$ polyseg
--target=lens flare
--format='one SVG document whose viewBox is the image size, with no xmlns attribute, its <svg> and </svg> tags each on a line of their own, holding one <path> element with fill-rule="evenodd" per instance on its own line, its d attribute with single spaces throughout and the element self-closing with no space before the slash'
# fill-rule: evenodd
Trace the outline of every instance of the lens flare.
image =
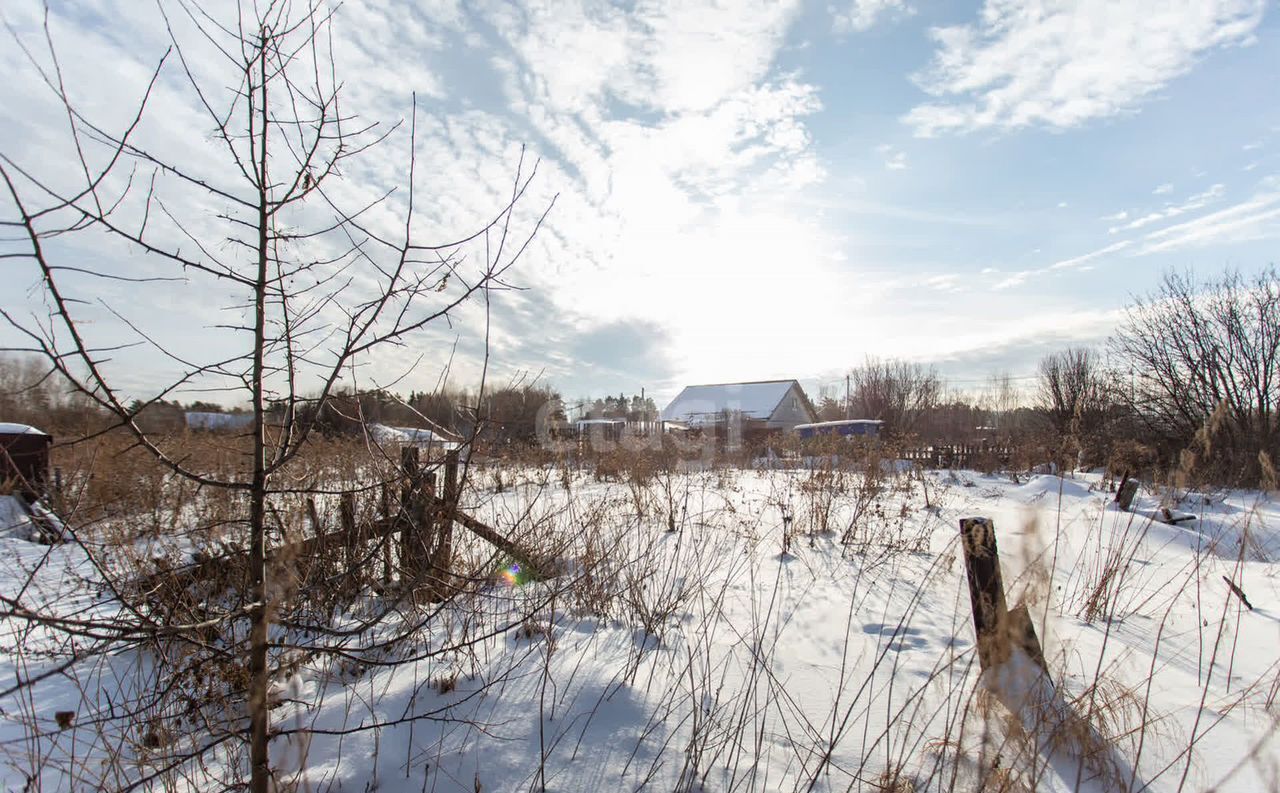
<svg viewBox="0 0 1280 793">
<path fill-rule="evenodd" d="M 503 577 L 509 585 L 514 586 L 521 583 L 521 569 L 519 563 L 514 563 L 509 567 L 504 569 L 502 573 Z"/>
</svg>

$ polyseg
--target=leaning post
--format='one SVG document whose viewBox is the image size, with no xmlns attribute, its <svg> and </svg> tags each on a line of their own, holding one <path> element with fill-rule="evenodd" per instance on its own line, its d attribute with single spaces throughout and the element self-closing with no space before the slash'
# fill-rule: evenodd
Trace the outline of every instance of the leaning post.
<svg viewBox="0 0 1280 793">
<path fill-rule="evenodd" d="M 1119 505 L 1120 509 L 1126 511 L 1130 511 L 1135 496 L 1138 488 L 1138 480 L 1130 477 L 1129 473 L 1127 470 L 1123 476 L 1114 501 Z"/>
<path fill-rule="evenodd" d="M 993 523 L 991 519 L 983 517 L 971 517 L 960 519 L 961 538 L 965 559 L 980 666 L 984 672 L 1005 663 L 1010 658 L 1011 644 L 1016 642 L 1041 669 L 1047 671 L 1047 665 L 1026 606 L 1019 606 L 1011 611 L 1007 608 Z"/>
</svg>

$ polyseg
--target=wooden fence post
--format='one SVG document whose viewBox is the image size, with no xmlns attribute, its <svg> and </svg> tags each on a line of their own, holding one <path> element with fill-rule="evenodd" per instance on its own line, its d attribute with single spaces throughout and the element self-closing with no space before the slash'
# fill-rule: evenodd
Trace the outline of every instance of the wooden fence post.
<svg viewBox="0 0 1280 793">
<path fill-rule="evenodd" d="M 400 525 L 399 564 L 401 582 L 406 584 L 413 568 L 414 519 L 417 503 L 420 499 L 420 481 L 418 448 L 410 446 L 401 447 L 401 463 L 400 467 L 402 476 L 399 509 L 397 515 L 397 521 Z"/>
<path fill-rule="evenodd" d="M 417 527 L 415 534 L 413 564 L 415 580 L 421 580 L 425 572 L 429 575 L 434 559 L 435 525 L 437 520 L 435 512 L 436 492 L 436 472 L 428 472 L 423 475 L 417 503 L 415 505 L 415 523 Z"/>
<path fill-rule="evenodd" d="M 359 555 L 357 530 L 355 518 L 355 499 L 354 492 L 341 492 L 339 506 L 344 552 L 344 562 L 345 572 L 350 572 L 357 560 Z"/>
<path fill-rule="evenodd" d="M 324 528 L 318 513 L 314 497 L 309 495 L 306 500 L 306 507 L 312 530 L 312 536 L 317 537 L 322 536 L 324 532 Z"/>
<path fill-rule="evenodd" d="M 306 508 L 311 527 L 311 536 L 304 539 L 304 547 L 306 547 L 306 541 L 310 539 L 310 557 L 307 561 L 307 576 L 313 575 L 317 568 L 323 576 L 328 574 L 326 568 L 327 560 L 323 545 L 323 537 L 325 533 L 325 528 L 320 518 L 314 497 L 309 495 L 306 500 Z"/>
<path fill-rule="evenodd" d="M 1136 495 L 1139 483 L 1137 479 L 1131 479 L 1127 470 L 1123 477 L 1115 498 L 1115 502 L 1126 512 L 1130 510 L 1133 500 Z"/>
<path fill-rule="evenodd" d="M 980 666 L 984 671 L 998 666 L 1009 660 L 1011 643 L 1015 642 L 1046 672 L 1047 666 L 1026 607 L 1021 605 L 1011 612 L 1007 609 L 993 523 L 988 517 L 961 518 L 960 525 Z"/>
<path fill-rule="evenodd" d="M 446 451 L 444 471 L 443 500 L 444 504 L 430 561 L 430 566 L 434 580 L 432 590 L 433 599 L 442 600 L 447 596 L 452 556 L 452 531 L 460 493 L 458 478 L 459 454 L 457 448 Z"/>
<path fill-rule="evenodd" d="M 387 482 L 383 482 L 380 487 L 380 497 L 381 537 L 379 541 L 383 563 L 382 580 L 384 587 L 390 583 L 392 566 L 391 553 L 390 529 L 391 525 L 390 492 Z"/>
</svg>

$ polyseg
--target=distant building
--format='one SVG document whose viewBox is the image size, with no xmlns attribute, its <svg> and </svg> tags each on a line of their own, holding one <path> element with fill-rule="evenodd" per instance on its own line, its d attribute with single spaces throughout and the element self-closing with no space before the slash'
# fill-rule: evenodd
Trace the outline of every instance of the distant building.
<svg viewBox="0 0 1280 793">
<path fill-rule="evenodd" d="M 253 413 L 232 413 L 197 411 L 185 411 L 184 416 L 185 423 L 188 429 L 195 430 L 231 432 L 248 429 L 253 425 Z"/>
<path fill-rule="evenodd" d="M 30 498 L 37 498 L 46 485 L 49 466 L 49 452 L 53 437 L 42 431 L 24 424 L 0 423 L 0 480 Z"/>
<path fill-rule="evenodd" d="M 815 409 L 797 380 L 774 380 L 751 382 L 711 384 L 687 386 L 662 412 L 662 421 L 682 424 L 692 428 L 705 428 L 737 419 L 745 431 L 760 430 L 792 430 L 796 425 L 816 422 L 817 416 Z"/>
<path fill-rule="evenodd" d="M 598 418 L 594 419 L 582 419 L 573 423 L 576 434 L 580 437 L 593 437 L 600 440 L 619 441 L 626 430 L 628 423 L 625 419 L 609 418 Z"/>
<path fill-rule="evenodd" d="M 434 429 L 391 426 L 371 422 L 367 427 L 368 435 L 380 445 L 414 446 L 428 450 L 439 449 L 447 450 L 455 448 L 462 442 L 461 438 L 438 427 Z"/>
<path fill-rule="evenodd" d="M 828 436 L 852 437 L 856 436 L 875 437 L 879 435 L 885 422 L 879 420 L 855 419 L 853 420 L 839 420 L 797 425 L 792 429 L 799 437 L 805 439 Z"/>
</svg>

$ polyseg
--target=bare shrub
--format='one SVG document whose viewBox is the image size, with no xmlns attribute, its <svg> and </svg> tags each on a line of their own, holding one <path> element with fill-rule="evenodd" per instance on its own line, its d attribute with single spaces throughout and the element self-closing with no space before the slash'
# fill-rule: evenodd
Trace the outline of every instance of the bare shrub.
<svg viewBox="0 0 1280 793">
<path fill-rule="evenodd" d="M 1040 406 L 1049 420 L 1057 447 L 1056 462 L 1064 469 L 1074 468 L 1078 463 L 1088 467 L 1106 462 L 1110 443 L 1107 429 L 1114 416 L 1114 388 L 1098 354 L 1088 348 L 1069 348 L 1042 358 L 1039 367 L 1038 393 Z"/>
<path fill-rule="evenodd" d="M 1159 448 L 1165 464 L 1170 465 L 1182 449 L 1193 448 L 1202 456 L 1202 464 L 1223 481 L 1257 482 L 1260 475 L 1258 453 L 1265 452 L 1274 460 L 1280 450 L 1280 425 L 1276 422 L 1280 401 L 1280 378 L 1275 377 L 1275 362 L 1280 355 L 1280 275 L 1271 267 L 1248 279 L 1232 271 L 1213 281 L 1196 281 L 1189 275 L 1168 272 L 1158 290 L 1129 308 L 1110 345 L 1130 373 L 1134 409 L 1140 422 Z"/>
<path fill-rule="evenodd" d="M 888 433 L 897 438 L 911 435 L 922 416 L 937 405 L 942 393 L 942 383 L 935 369 L 901 360 L 882 360 L 869 357 L 863 365 L 852 370 L 850 374 L 853 385 L 853 404 L 860 417 L 883 420 Z"/>
</svg>

